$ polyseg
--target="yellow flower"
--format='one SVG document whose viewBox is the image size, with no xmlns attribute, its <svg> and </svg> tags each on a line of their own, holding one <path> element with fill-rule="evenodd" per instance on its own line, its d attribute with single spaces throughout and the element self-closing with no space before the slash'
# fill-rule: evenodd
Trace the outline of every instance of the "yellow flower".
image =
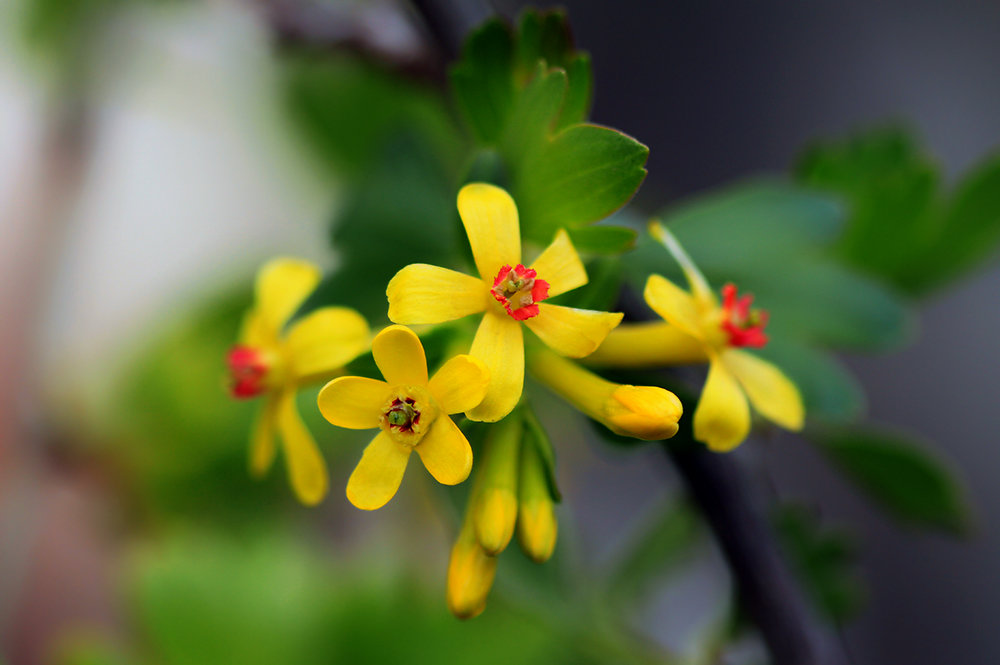
<svg viewBox="0 0 1000 665">
<path fill-rule="evenodd" d="M 373 357 L 386 381 L 357 377 L 340 377 L 327 384 L 318 395 L 318 406 L 324 417 L 334 425 L 352 429 L 382 429 L 368 446 L 348 482 L 346 493 L 349 500 L 359 509 L 374 510 L 386 504 L 395 494 L 400 484 L 411 452 L 416 450 L 427 469 L 438 482 L 449 485 L 461 483 L 468 477 L 472 466 L 472 451 L 466 437 L 448 415 L 469 410 L 482 401 L 489 383 L 489 372 L 480 360 L 467 355 L 459 355 L 450 359 L 429 380 L 424 350 L 417 335 L 404 326 L 394 325 L 382 330 L 372 342 Z"/>
<path fill-rule="evenodd" d="M 623 385 L 607 381 L 572 362 L 543 349 L 534 350 L 529 358 L 529 368 L 536 377 L 584 413 L 603 424 L 615 433 L 645 440 L 660 440 L 672 437 L 678 430 L 678 421 L 682 414 L 682 404 L 675 394 L 659 387 Z"/>
<path fill-rule="evenodd" d="M 583 357 L 593 352 L 622 318 L 622 314 L 601 312 L 551 305 L 540 301 L 587 284 L 586 272 L 566 232 L 561 229 L 548 248 L 527 269 L 522 263 L 518 213 L 513 200 L 505 190 L 487 184 L 476 183 L 464 186 L 458 196 L 458 209 L 469 239 L 479 278 L 425 263 L 409 265 L 398 272 L 388 284 L 389 318 L 396 323 L 415 324 L 435 324 L 485 312 L 469 353 L 482 360 L 490 370 L 491 383 L 484 401 L 465 415 L 474 420 L 495 422 L 508 414 L 521 398 L 524 372 L 524 351 L 522 322 L 549 347 L 566 356 Z"/>
<path fill-rule="evenodd" d="M 720 303 L 703 276 L 672 235 L 657 222 L 650 225 L 650 232 L 666 246 L 681 266 L 690 285 L 690 294 L 660 275 L 650 275 L 644 293 L 647 304 L 667 322 L 623 326 L 609 336 L 601 347 L 588 359 L 588 363 L 621 367 L 642 367 L 709 362 L 708 376 L 694 415 L 694 437 L 716 451 L 729 451 L 745 439 L 750 429 L 750 404 L 764 417 L 787 429 L 798 430 L 803 426 L 804 409 L 798 389 L 776 366 L 745 351 L 740 347 L 762 347 L 768 342 L 763 330 L 767 320 L 766 313 L 751 308 L 752 296 L 737 297 L 736 287 L 728 283 L 722 290 L 724 300 Z"/>
<path fill-rule="evenodd" d="M 266 394 L 266 402 L 252 433 L 249 465 L 252 475 L 260 477 L 271 467 L 276 453 L 275 432 L 280 433 L 293 489 L 300 500 L 307 505 L 317 504 L 327 492 L 328 480 L 326 466 L 312 437 L 300 418 L 295 403 L 295 392 L 304 385 L 325 379 L 368 348 L 370 331 L 364 318 L 352 309 L 340 307 L 327 307 L 316 310 L 294 323 L 285 334 L 283 327 L 319 282 L 321 274 L 317 267 L 305 261 L 287 258 L 277 258 L 267 263 L 257 274 L 254 305 L 245 317 L 238 344 L 228 354 L 232 397 L 243 399 Z"/>
</svg>

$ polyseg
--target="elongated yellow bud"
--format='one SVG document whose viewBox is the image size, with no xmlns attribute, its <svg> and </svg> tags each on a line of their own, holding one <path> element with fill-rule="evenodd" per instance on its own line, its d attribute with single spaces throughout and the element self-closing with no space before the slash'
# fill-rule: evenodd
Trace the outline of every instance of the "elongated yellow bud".
<svg viewBox="0 0 1000 665">
<path fill-rule="evenodd" d="M 615 384 L 600 377 L 546 349 L 538 348 L 533 351 L 528 360 L 529 367 L 535 376 L 583 412 L 603 424 L 616 433 L 645 440 L 658 440 L 672 437 L 678 430 L 677 423 L 683 412 L 680 400 L 672 393 L 660 387 Z"/>
<path fill-rule="evenodd" d="M 542 459 L 534 443 L 526 439 L 522 445 L 520 462 L 519 497 L 517 531 L 520 545 L 525 554 L 538 563 L 543 563 L 550 558 L 555 547 L 557 535 L 557 523 L 552 499 Z"/>
<path fill-rule="evenodd" d="M 515 414 L 494 425 L 486 442 L 481 469 L 481 486 L 475 500 L 472 504 L 475 533 L 479 543 L 487 554 L 496 555 L 505 549 L 513 536 L 517 515 L 518 460 L 523 429 L 521 419 Z"/>
<path fill-rule="evenodd" d="M 468 619 L 479 615 L 485 608 L 487 599 L 495 578 L 497 563 L 497 559 L 484 551 L 476 537 L 472 516 L 481 483 L 481 472 L 478 471 L 476 480 L 470 494 L 461 530 L 452 549 L 447 574 L 446 597 L 448 608 L 457 618 Z"/>
</svg>

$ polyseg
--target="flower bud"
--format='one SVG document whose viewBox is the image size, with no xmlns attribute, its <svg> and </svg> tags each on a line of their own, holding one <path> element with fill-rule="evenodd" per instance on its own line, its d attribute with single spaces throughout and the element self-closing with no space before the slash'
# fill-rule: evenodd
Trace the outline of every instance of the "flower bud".
<svg viewBox="0 0 1000 665">
<path fill-rule="evenodd" d="M 550 558 L 555 547 L 557 534 L 557 524 L 552 497 L 542 459 L 533 441 L 527 439 L 522 443 L 519 485 L 519 497 L 517 530 L 519 542 L 525 554 L 538 563 L 543 563 Z"/>
<path fill-rule="evenodd" d="M 521 419 L 515 415 L 508 417 L 490 428 L 490 435 L 486 442 L 481 469 L 481 486 L 473 503 L 473 521 L 477 540 L 487 554 L 496 555 L 505 549 L 513 536 L 518 509 L 517 498 L 519 449 L 523 430 Z"/>
<path fill-rule="evenodd" d="M 457 618 L 466 619 L 475 617 L 485 609 L 487 598 L 492 587 L 496 571 L 497 559 L 487 554 L 477 541 L 471 521 L 467 516 L 461 532 L 452 549 L 448 568 L 446 597 L 449 609 Z"/>
<path fill-rule="evenodd" d="M 603 424 L 616 433 L 646 440 L 656 440 L 672 437 L 678 430 L 677 423 L 682 414 L 682 402 L 672 393 L 660 387 L 622 385 L 607 381 L 570 361 L 544 349 L 536 349 L 530 357 L 528 362 L 532 372 L 542 381 L 581 411 Z"/>
</svg>

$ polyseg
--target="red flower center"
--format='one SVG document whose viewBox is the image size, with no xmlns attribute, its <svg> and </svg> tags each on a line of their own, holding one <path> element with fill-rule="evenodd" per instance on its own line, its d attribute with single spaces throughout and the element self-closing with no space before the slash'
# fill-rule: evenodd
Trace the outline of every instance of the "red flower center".
<svg viewBox="0 0 1000 665">
<path fill-rule="evenodd" d="M 230 392 L 233 398 L 245 399 L 254 397 L 266 391 L 267 387 L 265 381 L 270 367 L 265 356 L 260 350 L 253 347 L 238 345 L 232 348 L 228 354 L 227 359 L 231 377 Z"/>
<path fill-rule="evenodd" d="M 413 433 L 415 427 L 419 427 L 420 423 L 421 412 L 415 408 L 416 402 L 414 398 L 407 398 L 403 399 L 395 398 L 388 409 L 383 414 L 384 423 L 386 427 L 397 432 L 406 433 Z"/>
<path fill-rule="evenodd" d="M 519 264 L 513 267 L 505 264 L 500 270 L 495 280 L 491 292 L 494 297 L 515 320 L 522 321 L 538 315 L 539 311 L 537 303 L 548 297 L 549 283 L 544 280 L 537 278 L 536 270 L 527 268 Z"/>
<path fill-rule="evenodd" d="M 737 297 L 737 287 L 731 283 L 724 286 L 722 290 L 723 300 L 722 308 L 723 314 L 721 326 L 728 335 L 730 347 L 751 347 L 760 348 L 767 344 L 768 338 L 764 331 L 768 318 L 768 312 L 757 308 L 751 309 L 753 298 L 752 294 L 747 294 L 740 298 Z"/>
</svg>

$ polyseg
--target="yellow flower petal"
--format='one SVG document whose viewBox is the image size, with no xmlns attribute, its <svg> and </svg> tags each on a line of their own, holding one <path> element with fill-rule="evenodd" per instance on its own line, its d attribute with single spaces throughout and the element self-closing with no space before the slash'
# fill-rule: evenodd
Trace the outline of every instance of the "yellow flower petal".
<svg viewBox="0 0 1000 665">
<path fill-rule="evenodd" d="M 369 345 L 370 331 L 366 320 L 355 310 L 344 307 L 324 307 L 313 312 L 293 325 L 287 336 L 286 345 L 295 378 L 304 383 L 331 373 L 340 368 L 365 351 Z"/>
<path fill-rule="evenodd" d="M 649 276 L 644 292 L 645 301 L 654 311 L 668 322 L 676 326 L 686 333 L 700 340 L 706 339 L 701 318 L 696 302 L 691 295 L 662 276 L 653 274 Z"/>
<path fill-rule="evenodd" d="M 447 485 L 455 485 L 467 479 L 473 465 L 473 456 L 471 448 L 464 434 L 447 415 L 441 414 L 433 423 L 430 429 L 417 446 L 416 450 L 428 471 L 438 482 Z"/>
<path fill-rule="evenodd" d="M 443 413 L 449 414 L 465 412 L 477 406 L 485 395 L 489 385 L 489 371 L 482 361 L 470 355 L 459 355 L 451 358 L 431 377 L 428 388 Z"/>
<path fill-rule="evenodd" d="M 538 316 L 529 319 L 524 322 L 546 345 L 563 355 L 576 358 L 586 356 L 598 348 L 611 330 L 617 326 L 623 317 L 623 313 L 609 313 L 540 303 Z"/>
<path fill-rule="evenodd" d="M 403 268 L 390 280 L 386 292 L 389 304 L 388 318 L 395 323 L 412 324 L 433 324 L 449 321 L 482 311 L 488 306 L 489 291 L 480 279 L 452 270 L 425 264 L 412 264 Z"/>
<path fill-rule="evenodd" d="M 313 438 L 303 423 L 296 408 L 294 391 L 289 391 L 281 395 L 278 409 L 277 420 L 283 443 L 291 484 L 300 501 L 307 505 L 315 505 L 324 497 L 328 489 L 328 475 L 325 462 L 320 454 Z"/>
<path fill-rule="evenodd" d="M 385 382 L 362 377 L 350 376 L 336 378 L 321 389 L 317 400 L 319 409 L 326 420 L 337 426 L 352 429 L 371 429 L 379 426 L 383 407 L 392 395 L 392 388 Z"/>
<path fill-rule="evenodd" d="M 747 437 L 750 429 L 750 415 L 747 400 L 736 379 L 719 359 L 713 359 L 710 363 L 707 379 L 694 415 L 693 429 L 695 439 L 704 443 L 712 450 L 723 452 L 733 449 Z"/>
<path fill-rule="evenodd" d="M 372 349 L 374 359 L 385 379 L 391 385 L 405 385 L 426 386 L 428 381 L 425 353 L 418 337 L 410 329 L 400 325 L 393 325 L 382 330 L 373 340 Z"/>
<path fill-rule="evenodd" d="M 395 442 L 384 432 L 380 432 L 366 448 L 361 459 L 349 479 L 346 490 L 347 499 L 358 508 L 365 510 L 375 510 L 385 505 L 396 493 L 403 477 L 412 448 Z"/>
<path fill-rule="evenodd" d="M 782 427 L 796 432 L 802 428 L 804 419 L 804 408 L 800 394 L 795 384 L 774 365 L 747 352 L 729 348 L 721 355 L 721 360 L 742 386 L 752 406 L 763 416 Z"/>
<path fill-rule="evenodd" d="M 263 408 L 258 415 L 251 434 L 251 443 L 249 461 L 250 472 L 252 476 L 258 478 L 263 476 L 272 466 L 276 452 L 275 429 L 277 414 L 278 400 L 270 395 Z"/>
<path fill-rule="evenodd" d="M 256 308 L 268 328 L 274 331 L 279 331 L 291 316 L 316 287 L 321 277 L 321 271 L 312 263 L 298 259 L 286 258 L 278 258 L 270 261 L 259 271 L 256 282 Z"/>
<path fill-rule="evenodd" d="M 465 413 L 471 420 L 494 422 L 509 414 L 521 397 L 524 374 L 524 356 L 523 335 L 520 323 L 503 313 L 488 310 L 481 321 L 469 353 L 483 362 L 489 370 L 490 382 L 486 395 L 480 404 Z"/>
<path fill-rule="evenodd" d="M 244 315 L 239 336 L 239 343 L 242 345 L 259 348 L 264 347 L 268 347 L 276 345 L 278 340 L 278 331 L 269 327 L 267 323 L 256 308 L 252 308 Z"/>
<path fill-rule="evenodd" d="M 530 267 L 536 270 L 538 279 L 546 281 L 549 285 L 549 296 L 552 297 L 587 284 L 588 279 L 584 266 L 570 239 L 568 233 L 561 228 L 557 233 L 554 240 L 534 262 Z"/>
<path fill-rule="evenodd" d="M 489 184 L 475 183 L 463 186 L 458 195 L 458 209 L 469 240 L 476 265 L 481 277 L 491 285 L 502 265 L 515 265 L 521 262 L 520 234 L 517 209 L 513 200 L 505 190 Z"/>
<path fill-rule="evenodd" d="M 708 356 L 705 344 L 671 324 L 664 321 L 653 321 L 619 326 L 610 332 L 605 340 L 595 352 L 587 356 L 584 361 L 587 365 L 638 368 L 657 367 L 687 364 L 698 364 L 707 362 Z"/>
<path fill-rule="evenodd" d="M 452 549 L 448 567 L 446 597 L 449 609 L 457 618 L 466 619 L 474 617 L 481 613 L 485 607 L 487 598 L 494 581 L 498 559 L 486 554 L 475 538 L 470 520 L 466 518 L 465 523 L 455 544 Z"/>
</svg>

